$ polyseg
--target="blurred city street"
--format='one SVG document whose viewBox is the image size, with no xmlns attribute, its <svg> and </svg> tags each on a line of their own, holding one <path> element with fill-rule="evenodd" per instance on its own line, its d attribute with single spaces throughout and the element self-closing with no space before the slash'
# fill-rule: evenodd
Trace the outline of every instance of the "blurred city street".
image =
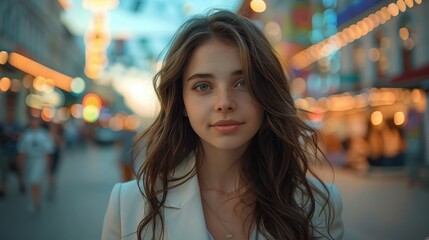
<svg viewBox="0 0 429 240">
<path fill-rule="evenodd" d="M 175 127 L 178 119 L 170 121 L 166 118 L 183 116 L 184 126 L 188 126 L 188 109 L 171 111 L 165 108 L 172 106 L 184 107 L 185 91 L 166 91 L 163 86 L 177 86 L 186 90 L 186 75 L 194 54 L 207 41 L 201 41 L 190 50 L 169 50 L 177 28 L 196 15 L 206 15 L 220 9 L 227 10 L 246 18 L 256 26 L 272 46 L 287 78 L 280 86 L 287 86 L 287 93 L 279 90 L 274 80 L 282 79 L 260 69 L 275 66 L 264 61 L 245 61 L 244 57 L 259 58 L 242 49 L 259 49 L 258 40 L 240 48 L 241 66 L 232 73 L 242 72 L 245 90 L 250 86 L 252 100 L 264 108 L 264 117 L 274 115 L 288 128 L 290 114 L 278 114 L 285 108 L 291 110 L 318 132 L 319 148 L 332 164 L 334 172 L 322 165 L 318 170 L 324 180 L 334 181 L 342 194 L 345 240 L 429 240 L 429 43 L 429 0 L 314 0 L 310 1 L 234 0 L 189 0 L 183 1 L 149 0 L 2 0 L 0 6 L 0 240 L 100 240 L 104 216 L 114 183 L 133 178 L 128 166 L 131 158 L 129 153 L 135 136 L 156 121 L 162 122 L 160 134 L 170 137 L 186 130 Z M 144 153 L 146 141 L 157 146 L 173 146 L 177 143 L 169 140 L 155 141 L 149 136 L 136 143 Z M 56 174 L 55 191 L 46 191 L 51 181 L 41 184 L 48 168 L 50 174 Z M 278 104 L 270 95 L 279 92 L 286 95 L 274 99 L 293 100 L 287 107 Z M 211 104 L 222 102 L 215 85 L 213 94 L 200 96 L 216 96 Z M 218 82 L 218 70 L 214 71 L 208 85 Z M 174 58 L 174 64 L 169 64 L 169 54 L 180 57 L 182 52 L 184 59 Z M 277 90 L 258 92 L 261 85 Z M 246 112 L 242 104 L 235 104 L 239 112 Z M 209 113 L 204 109 L 191 109 L 200 114 Z M 232 94 L 231 103 L 241 103 Z M 160 96 L 169 102 L 158 101 Z M 43 198 L 39 209 L 39 195 Z M 207 62 L 213 63 L 206 53 Z M 270 129 L 277 134 L 283 131 Z"/>
<path fill-rule="evenodd" d="M 64 240 L 85 240 L 100 239 L 104 214 L 112 187 L 120 179 L 119 170 L 117 166 L 118 150 L 111 145 L 106 146 L 90 144 L 72 149 L 65 149 L 58 174 L 58 186 L 53 200 L 45 200 L 42 210 L 39 214 L 30 214 L 27 210 L 29 200 L 18 191 L 16 179 L 11 173 L 7 197 L 0 200 L 0 231 L 4 240 L 22 240 L 26 239 L 41 240 L 59 239 Z M 335 182 L 341 191 L 344 206 L 343 215 L 346 233 L 345 240 L 426 240 L 429 236 L 429 189 L 418 186 L 409 187 L 404 173 L 400 171 L 395 173 L 385 173 L 379 172 L 368 175 L 358 174 L 354 171 L 335 168 Z"/>
</svg>

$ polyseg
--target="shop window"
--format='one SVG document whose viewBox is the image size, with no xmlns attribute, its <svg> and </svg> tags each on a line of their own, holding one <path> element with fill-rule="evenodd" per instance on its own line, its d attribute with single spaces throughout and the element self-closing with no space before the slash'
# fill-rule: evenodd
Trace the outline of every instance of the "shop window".
<svg viewBox="0 0 429 240">
<path fill-rule="evenodd" d="M 359 74 L 363 71 L 365 63 L 365 54 L 364 49 L 360 41 L 358 40 L 352 43 L 353 59 L 353 73 L 356 75 L 361 75 Z"/>
<path fill-rule="evenodd" d="M 405 72 L 409 71 L 413 69 L 413 55 L 414 49 L 416 42 L 416 33 L 414 29 L 414 27 L 412 23 L 412 20 L 409 15 L 405 15 L 404 17 L 400 19 L 398 30 L 399 37 L 401 42 L 400 47 L 401 45 L 401 55 L 403 67 L 403 71 Z"/>
<path fill-rule="evenodd" d="M 386 73 L 389 67 L 390 61 L 389 63 L 388 51 L 390 47 L 391 43 L 390 39 L 386 37 L 383 31 L 378 29 L 375 33 L 375 48 L 370 49 L 369 56 L 370 60 L 376 63 L 376 71 L 377 77 L 380 81 L 381 80 L 386 78 Z"/>
</svg>

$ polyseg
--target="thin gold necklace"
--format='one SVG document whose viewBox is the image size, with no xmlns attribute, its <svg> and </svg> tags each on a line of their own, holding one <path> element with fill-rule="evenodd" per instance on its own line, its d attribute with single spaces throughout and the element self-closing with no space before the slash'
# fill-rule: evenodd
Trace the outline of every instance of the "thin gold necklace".
<svg viewBox="0 0 429 240">
<path fill-rule="evenodd" d="M 201 178 L 199 178 L 200 181 L 204 186 L 207 190 L 211 190 L 214 191 L 228 195 L 235 193 L 241 189 L 239 186 L 239 180 L 240 178 L 238 177 L 235 184 L 235 189 L 220 189 L 212 187 L 211 187 Z"/>
<path fill-rule="evenodd" d="M 215 215 L 215 216 L 219 223 L 223 226 L 227 233 L 225 236 L 225 239 L 231 239 L 233 238 L 233 234 L 232 233 L 227 227 L 224 222 L 218 214 L 212 209 L 208 203 L 201 194 L 201 200 L 202 198 L 203 202 L 207 207 L 212 214 Z"/>
</svg>

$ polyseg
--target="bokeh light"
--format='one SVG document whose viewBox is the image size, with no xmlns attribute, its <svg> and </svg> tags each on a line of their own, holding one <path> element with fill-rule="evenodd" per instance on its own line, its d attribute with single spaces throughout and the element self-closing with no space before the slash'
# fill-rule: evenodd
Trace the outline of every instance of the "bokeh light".
<svg viewBox="0 0 429 240">
<path fill-rule="evenodd" d="M 265 11 L 266 9 L 266 3 L 262 0 L 253 0 L 250 2 L 250 6 L 253 11 L 257 13 L 261 13 Z"/>
<path fill-rule="evenodd" d="M 77 77 L 79 78 L 74 78 L 71 83 L 71 91 L 76 94 L 78 94 L 82 93 L 85 89 L 86 85 L 85 86 L 85 81 L 81 78 Z"/>
<path fill-rule="evenodd" d="M 77 119 L 83 118 L 82 117 L 82 105 L 80 104 L 73 104 L 70 108 L 70 112 L 73 117 Z"/>
<path fill-rule="evenodd" d="M 376 111 L 371 114 L 371 123 L 374 125 L 380 125 L 382 123 L 383 119 L 383 115 L 380 111 Z"/>
<path fill-rule="evenodd" d="M 99 117 L 99 109 L 96 107 L 92 105 L 88 105 L 90 106 L 85 106 L 83 109 L 83 119 L 86 121 L 91 123 L 97 121 Z"/>
<path fill-rule="evenodd" d="M 7 62 L 8 58 L 8 53 L 5 51 L 0 51 L 0 64 L 3 65 Z"/>
<path fill-rule="evenodd" d="M 4 77 L 0 79 L 0 91 L 5 92 L 9 90 L 11 86 L 11 80 L 9 78 L 5 77 Z"/>
<path fill-rule="evenodd" d="M 128 115 L 125 119 L 124 124 L 124 128 L 130 131 L 136 131 L 139 127 L 141 123 L 139 117 L 135 115 Z"/>
<path fill-rule="evenodd" d="M 403 124 L 405 121 L 405 117 L 404 113 L 399 111 L 400 112 L 396 112 L 394 115 L 394 124 L 398 126 Z"/>
</svg>

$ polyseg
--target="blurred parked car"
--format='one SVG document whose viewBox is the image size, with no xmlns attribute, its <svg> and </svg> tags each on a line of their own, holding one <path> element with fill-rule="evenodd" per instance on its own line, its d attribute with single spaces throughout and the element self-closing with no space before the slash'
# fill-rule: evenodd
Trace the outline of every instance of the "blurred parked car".
<svg viewBox="0 0 429 240">
<path fill-rule="evenodd" d="M 99 126 L 95 128 L 94 131 L 93 137 L 95 142 L 105 145 L 112 144 L 116 141 L 117 141 L 119 136 L 118 132 L 114 131 L 113 130 L 109 128 L 106 128 Z"/>
</svg>

